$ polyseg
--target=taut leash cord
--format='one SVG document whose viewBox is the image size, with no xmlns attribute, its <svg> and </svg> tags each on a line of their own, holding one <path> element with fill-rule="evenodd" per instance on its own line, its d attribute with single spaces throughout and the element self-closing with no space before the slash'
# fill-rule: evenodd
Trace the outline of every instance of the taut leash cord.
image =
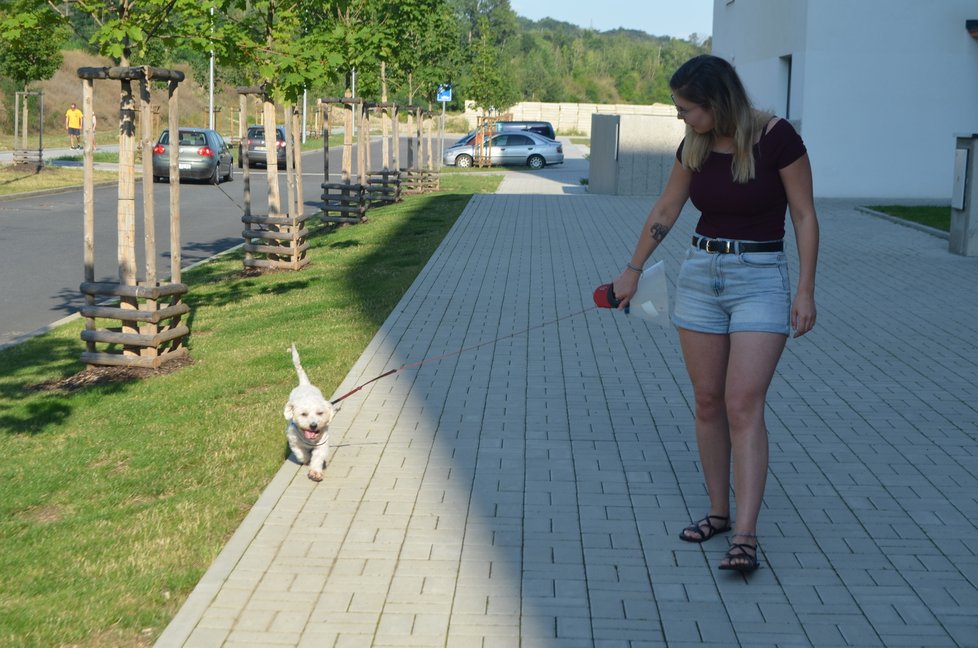
<svg viewBox="0 0 978 648">
<path fill-rule="evenodd" d="M 334 405 L 354 394 L 370 384 L 381 379 L 403 370 L 439 361 L 465 353 L 504 340 L 522 335 L 529 332 L 588 312 L 597 308 L 597 306 L 593 306 L 561 316 L 521 330 L 448 353 L 405 364 L 395 369 L 390 370 L 363 383 L 331 402 Z"/>
</svg>

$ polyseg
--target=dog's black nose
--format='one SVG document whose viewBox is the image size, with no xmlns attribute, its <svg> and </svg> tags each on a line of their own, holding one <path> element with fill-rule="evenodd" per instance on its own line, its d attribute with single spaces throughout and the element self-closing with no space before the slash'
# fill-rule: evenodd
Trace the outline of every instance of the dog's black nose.
<svg viewBox="0 0 978 648">
<path fill-rule="evenodd" d="M 316 430 L 318 427 L 318 423 L 316 422 L 311 422 L 309 426 L 310 429 L 312 430 Z"/>
</svg>

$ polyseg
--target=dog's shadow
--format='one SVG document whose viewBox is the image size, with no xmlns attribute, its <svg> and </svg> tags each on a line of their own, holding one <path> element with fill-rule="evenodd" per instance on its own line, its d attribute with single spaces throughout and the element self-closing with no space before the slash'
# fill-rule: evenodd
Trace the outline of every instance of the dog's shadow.
<svg viewBox="0 0 978 648">
<path fill-rule="evenodd" d="M 297 465 L 302 465 L 297 459 L 292 452 L 287 441 L 283 445 L 283 461 L 289 461 Z"/>
<path fill-rule="evenodd" d="M 381 445 L 385 442 L 379 441 L 374 442 L 344 443 L 333 445 L 331 443 L 331 449 L 334 451 L 338 449 L 351 446 L 377 445 Z M 292 453 L 287 441 L 283 445 L 283 461 L 288 461 L 297 465 L 302 465 Z"/>
</svg>

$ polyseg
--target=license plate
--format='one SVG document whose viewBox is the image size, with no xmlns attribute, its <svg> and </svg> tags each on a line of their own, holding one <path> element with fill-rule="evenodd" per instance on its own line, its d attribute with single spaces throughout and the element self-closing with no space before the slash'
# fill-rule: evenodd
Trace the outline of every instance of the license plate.
<svg viewBox="0 0 978 648">
<path fill-rule="evenodd" d="M 266 149 L 266 147 L 264 146 L 260 146 L 256 145 L 255 148 L 255 150 L 260 151 L 265 151 Z"/>
<path fill-rule="evenodd" d="M 181 163 L 177 165 L 180 170 L 190 170 L 191 168 L 191 164 L 187 163 Z"/>
</svg>

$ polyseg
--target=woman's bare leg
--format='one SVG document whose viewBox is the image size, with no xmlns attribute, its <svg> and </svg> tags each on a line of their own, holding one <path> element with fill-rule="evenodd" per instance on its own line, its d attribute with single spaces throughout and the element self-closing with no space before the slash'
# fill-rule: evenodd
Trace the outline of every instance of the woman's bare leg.
<svg viewBox="0 0 978 648">
<path fill-rule="evenodd" d="M 733 479 L 736 502 L 736 533 L 745 534 L 734 541 L 756 546 L 756 529 L 766 483 L 768 464 L 768 437 L 764 417 L 766 395 L 787 339 L 785 335 L 759 332 L 731 333 L 725 392 L 726 410 L 733 457 Z"/>
<path fill-rule="evenodd" d="M 724 393 L 728 372 L 727 363 L 730 347 L 730 336 L 695 332 L 679 328 L 679 335 L 686 366 L 692 383 L 695 400 L 695 428 L 701 463 L 710 500 L 710 515 L 729 517 L 729 496 L 731 447 Z"/>
</svg>

